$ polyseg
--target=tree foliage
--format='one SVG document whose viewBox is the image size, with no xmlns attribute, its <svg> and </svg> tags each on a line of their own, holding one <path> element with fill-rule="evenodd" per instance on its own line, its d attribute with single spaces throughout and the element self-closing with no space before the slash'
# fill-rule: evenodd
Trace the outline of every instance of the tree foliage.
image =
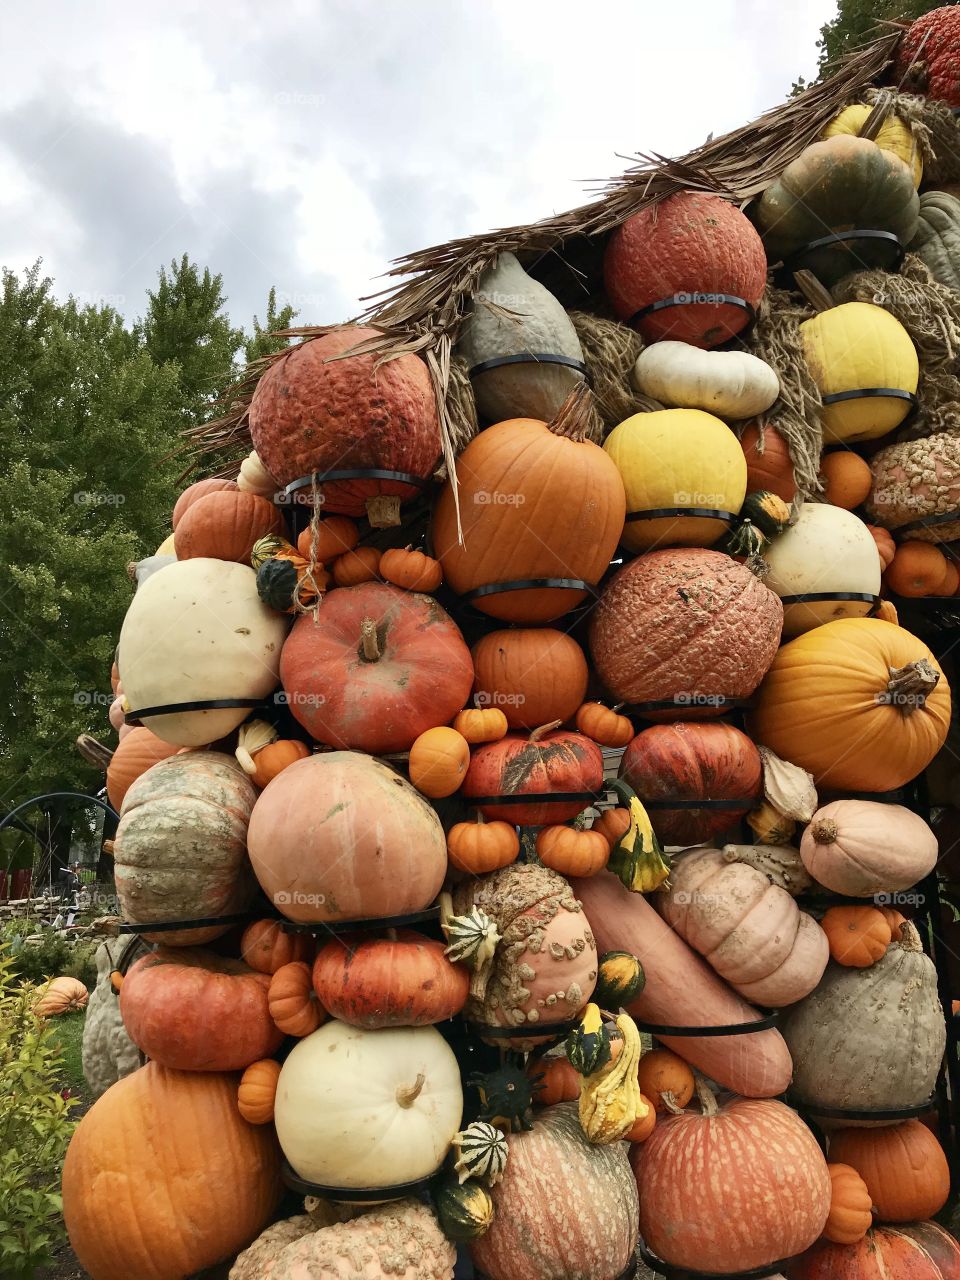
<svg viewBox="0 0 960 1280">
<path fill-rule="evenodd" d="M 836 16 L 821 27 L 817 46 L 819 50 L 818 79 L 825 79 L 838 59 L 890 30 L 889 23 L 900 22 L 911 22 L 928 11 L 943 6 L 943 0 L 838 0 Z M 794 86 L 794 94 L 806 87 L 806 82 L 801 79 Z"/>
</svg>

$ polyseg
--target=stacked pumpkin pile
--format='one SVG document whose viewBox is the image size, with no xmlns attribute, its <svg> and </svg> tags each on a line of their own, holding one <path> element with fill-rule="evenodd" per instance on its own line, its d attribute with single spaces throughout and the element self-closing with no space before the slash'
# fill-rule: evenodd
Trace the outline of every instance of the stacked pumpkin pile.
<svg viewBox="0 0 960 1280">
<path fill-rule="evenodd" d="M 942 748 L 950 719 L 950 689 L 934 656 L 880 596 L 889 527 L 920 520 L 919 545 L 937 554 L 960 502 L 951 435 L 887 443 L 916 398 L 921 367 L 910 332 L 882 306 L 828 296 L 856 263 L 840 230 L 799 283 L 820 310 L 772 289 L 752 338 L 744 331 L 774 269 L 828 229 L 855 226 L 902 241 L 916 234 L 921 166 L 913 129 L 884 105 L 850 105 L 745 212 L 716 196 L 684 192 L 632 214 L 604 244 L 605 335 L 635 342 L 625 416 L 584 385 L 586 329 L 506 251 L 480 276 L 457 350 L 473 376 L 459 387 L 483 425 L 434 481 L 451 421 L 426 360 L 409 351 L 378 360 L 379 331 L 350 325 L 319 332 L 266 365 L 249 405 L 250 452 L 235 479 L 198 480 L 176 501 L 171 538 L 139 566 L 114 670 L 120 736 L 107 786 L 122 815 L 113 851 L 121 909 L 151 950 L 115 980 L 124 1030 L 150 1063 L 114 1083 L 80 1123 L 64 1168 L 64 1214 L 77 1255 L 95 1280 L 184 1277 L 241 1251 L 230 1276 L 451 1277 L 459 1244 L 489 1280 L 612 1280 L 632 1272 L 636 1248 L 663 1272 L 867 1277 L 876 1254 L 889 1275 L 960 1277 L 960 1247 L 929 1221 L 950 1191 L 946 1159 L 927 1116 L 946 1041 L 936 973 L 914 924 L 886 904 L 932 874 L 938 842 L 902 793 Z M 886 566 L 887 584 L 902 595 L 918 553 L 906 540 Z M 302 1213 L 275 1221 L 283 1184 L 307 1197 Z"/>
</svg>

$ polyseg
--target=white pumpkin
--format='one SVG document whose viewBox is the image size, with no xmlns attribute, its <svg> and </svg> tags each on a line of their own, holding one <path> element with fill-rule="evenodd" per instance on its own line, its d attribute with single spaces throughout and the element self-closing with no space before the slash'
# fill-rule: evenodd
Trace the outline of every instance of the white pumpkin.
<svg viewBox="0 0 960 1280">
<path fill-rule="evenodd" d="M 702 350 L 686 343 L 674 341 L 659 341 L 646 348 L 635 362 L 633 380 L 638 390 L 667 406 L 701 409 L 731 420 L 745 419 L 764 412 L 774 404 L 780 393 L 779 379 L 774 369 L 761 359 L 747 352 Z"/>
<path fill-rule="evenodd" d="M 787 603 L 789 597 L 823 593 L 858 593 L 877 596 L 880 588 L 881 567 L 875 543 L 866 525 L 852 513 L 832 505 L 807 502 L 802 508 L 797 522 L 773 540 L 762 554 L 770 570 L 763 583 L 784 600 L 783 638 L 793 638 L 823 624 L 845 617 L 862 617 L 870 612 L 872 601 L 833 599 L 820 601 Z"/>
<path fill-rule="evenodd" d="M 238 488 L 242 491 L 272 499 L 281 487 L 275 478 L 271 475 L 262 462 L 256 450 L 251 450 L 250 454 L 243 460 L 237 480 Z"/>
<path fill-rule="evenodd" d="M 365 1030 L 332 1020 L 296 1045 L 285 1061 L 277 1084 L 275 1123 L 280 1145 L 290 1165 L 302 1179 L 325 1186 L 357 1189 L 398 1185 L 430 1176 L 440 1167 L 461 1124 L 463 1101 L 460 1072 L 454 1053 L 433 1027 Z"/>
<path fill-rule="evenodd" d="M 285 617 L 269 609 L 258 599 L 255 572 L 245 565 L 204 557 L 173 563 L 146 579 L 137 591 L 123 621 L 118 648 L 118 664 L 123 673 L 127 711 L 187 702 L 242 698 L 252 704 L 270 693 L 279 685 L 279 656 L 287 628 Z M 176 745 L 192 747 L 211 743 L 228 734 L 248 717 L 250 706 L 155 715 L 142 721 L 160 739 Z"/>
</svg>

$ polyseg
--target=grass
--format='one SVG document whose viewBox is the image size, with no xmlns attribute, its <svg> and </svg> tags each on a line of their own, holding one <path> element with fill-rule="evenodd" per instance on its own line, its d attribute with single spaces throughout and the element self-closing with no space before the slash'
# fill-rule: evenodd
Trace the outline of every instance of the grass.
<svg viewBox="0 0 960 1280">
<path fill-rule="evenodd" d="M 82 1041 L 84 1022 L 84 1011 L 76 1011 L 51 1020 L 54 1034 L 53 1039 L 58 1046 L 63 1058 L 63 1065 L 61 1073 L 65 1085 L 69 1087 L 75 1096 L 88 1101 L 87 1087 L 82 1068 Z"/>
</svg>

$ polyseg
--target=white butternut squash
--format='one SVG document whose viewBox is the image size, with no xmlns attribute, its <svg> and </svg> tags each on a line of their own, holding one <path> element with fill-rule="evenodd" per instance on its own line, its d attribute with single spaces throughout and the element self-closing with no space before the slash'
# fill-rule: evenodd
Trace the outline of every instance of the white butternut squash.
<svg viewBox="0 0 960 1280">
<path fill-rule="evenodd" d="M 666 340 L 654 343 L 642 352 L 634 365 L 633 380 L 638 390 L 669 407 L 700 409 L 730 420 L 746 419 L 765 412 L 777 400 L 780 391 L 778 375 L 766 362 L 747 352 L 703 350 L 686 343 Z"/>
</svg>

